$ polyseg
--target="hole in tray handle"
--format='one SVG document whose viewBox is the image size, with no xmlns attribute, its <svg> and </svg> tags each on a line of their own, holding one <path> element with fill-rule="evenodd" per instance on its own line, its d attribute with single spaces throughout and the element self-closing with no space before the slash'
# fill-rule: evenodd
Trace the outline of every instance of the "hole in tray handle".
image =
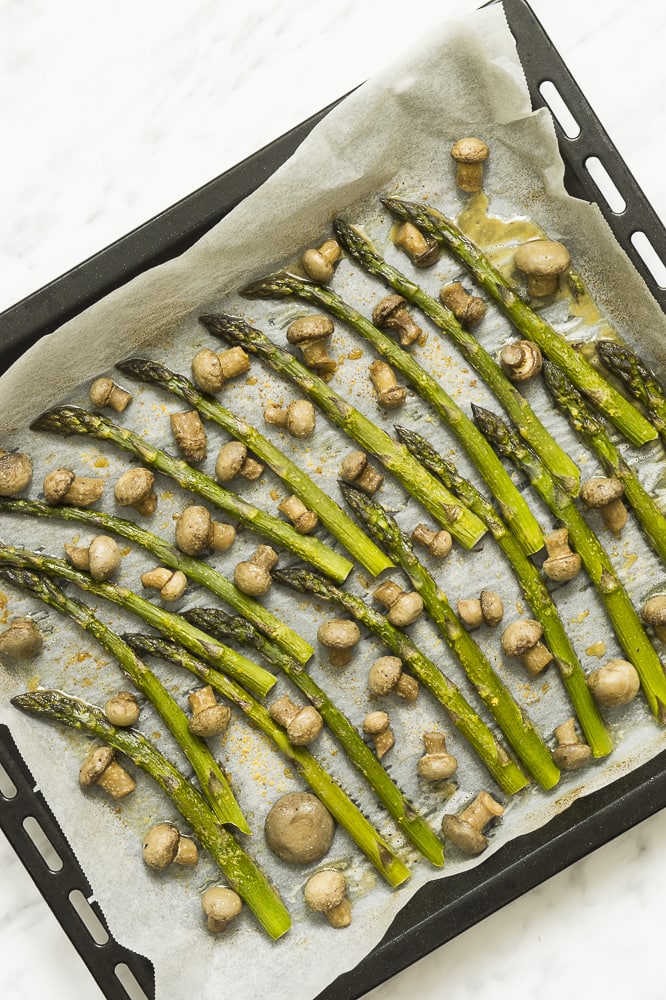
<svg viewBox="0 0 666 1000">
<path fill-rule="evenodd" d="M 615 214 L 622 214 L 626 209 L 626 202 L 603 163 L 597 156 L 588 156 L 584 162 L 584 166 L 611 210 Z"/>
<path fill-rule="evenodd" d="M 38 821 L 34 816 L 26 816 L 23 821 L 23 827 L 27 835 L 50 871 L 54 874 L 61 871 L 63 867 L 63 861 L 56 849 Z"/>
<path fill-rule="evenodd" d="M 106 944 L 109 940 L 109 935 L 105 928 L 87 899 L 80 889 L 72 889 L 68 896 L 70 902 L 77 915 L 83 923 L 93 940 L 100 946 Z"/>
<path fill-rule="evenodd" d="M 135 977 L 128 965 L 124 963 L 120 963 L 114 967 L 114 973 L 125 990 L 129 1000 L 149 1000 L 146 994 L 141 987 Z"/>
<path fill-rule="evenodd" d="M 631 234 L 631 243 L 657 284 L 661 289 L 666 289 L 666 264 L 662 258 L 657 252 L 647 235 L 642 231 L 638 230 Z"/>
<path fill-rule="evenodd" d="M 544 80 L 539 85 L 539 91 L 547 105 L 566 137 L 572 140 L 577 138 L 582 131 L 579 124 L 554 83 L 550 80 Z"/>
<path fill-rule="evenodd" d="M 0 763 L 0 794 L 4 799 L 8 801 L 16 797 L 18 790 L 16 786 L 3 766 Z"/>
</svg>

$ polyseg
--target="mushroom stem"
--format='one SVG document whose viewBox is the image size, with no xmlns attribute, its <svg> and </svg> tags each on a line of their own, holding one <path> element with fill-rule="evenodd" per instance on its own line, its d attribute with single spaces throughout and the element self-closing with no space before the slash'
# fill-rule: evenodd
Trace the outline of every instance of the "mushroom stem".
<svg viewBox="0 0 666 1000">
<path fill-rule="evenodd" d="M 393 409 L 399 407 L 405 402 L 406 392 L 404 388 L 398 384 L 394 371 L 385 361 L 376 360 L 369 365 L 370 377 L 377 396 L 377 400 L 380 406 L 385 409 Z"/>
<path fill-rule="evenodd" d="M 621 498 L 624 493 L 624 484 L 618 479 L 607 477 L 592 477 L 583 484 L 581 491 L 581 497 L 588 507 L 599 510 L 606 527 L 616 535 L 620 534 L 628 519 L 628 513 Z"/>
<path fill-rule="evenodd" d="M 538 621 L 530 619 L 522 619 L 508 625 L 501 637 L 502 650 L 507 656 L 519 659 L 530 674 L 534 677 L 539 676 L 553 659 L 553 655 L 540 640 L 544 630 Z"/>
<path fill-rule="evenodd" d="M 300 318 L 292 322 L 287 329 L 287 340 L 300 348 L 304 364 L 324 377 L 333 373 L 336 368 L 336 362 L 328 356 L 327 342 L 334 330 L 334 326 L 329 317 L 317 314 Z"/>
<path fill-rule="evenodd" d="M 461 325 L 467 328 L 478 324 L 486 314 L 486 306 L 482 299 L 467 292 L 461 282 L 453 282 L 443 287 L 439 294 L 442 302 L 454 315 Z"/>
<path fill-rule="evenodd" d="M 451 156 L 456 163 L 456 183 L 461 190 L 467 193 L 476 193 L 482 189 L 484 164 L 490 153 L 489 147 L 484 141 L 474 137 L 465 137 L 455 142 L 451 149 Z"/>
</svg>

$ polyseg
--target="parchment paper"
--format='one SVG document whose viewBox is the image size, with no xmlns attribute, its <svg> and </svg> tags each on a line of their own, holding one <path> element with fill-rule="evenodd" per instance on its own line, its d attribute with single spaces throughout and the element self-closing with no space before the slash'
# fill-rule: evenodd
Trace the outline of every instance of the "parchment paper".
<svg viewBox="0 0 666 1000">
<path fill-rule="evenodd" d="M 489 214 L 501 220 L 531 219 L 555 238 L 562 239 L 604 316 L 575 309 L 565 295 L 548 308 L 548 316 L 571 339 L 586 340 L 612 325 L 654 365 L 663 362 L 664 317 L 616 244 L 597 209 L 567 197 L 562 187 L 562 167 L 549 115 L 532 112 L 520 64 L 500 7 L 432 28 L 423 44 L 404 54 L 389 73 L 364 85 L 323 121 L 286 165 L 185 255 L 139 277 L 36 345 L 0 380 L 2 444 L 30 451 L 35 465 L 34 496 L 47 470 L 61 464 L 108 479 L 102 509 L 113 510 L 112 483 L 129 464 L 127 456 L 84 438 L 62 440 L 25 431 L 28 422 L 49 405 L 64 399 L 86 405 L 88 381 L 131 352 L 158 358 L 187 374 L 191 357 L 202 346 L 218 347 L 196 319 L 202 311 L 237 312 L 282 343 L 288 322 L 309 310 L 292 302 L 246 302 L 234 292 L 250 279 L 296 259 L 306 247 L 324 241 L 335 213 L 361 224 L 382 252 L 436 295 L 443 282 L 462 276 L 457 264 L 445 256 L 429 272 L 415 272 L 390 242 L 390 224 L 376 198 L 384 191 L 429 201 L 455 218 L 466 208 L 468 198 L 455 188 L 449 146 L 463 134 L 481 135 L 492 148 L 485 183 Z M 486 855 L 467 860 L 452 846 L 442 873 L 415 857 L 327 735 L 315 752 L 414 868 L 410 883 L 395 892 L 384 886 L 341 829 L 321 866 L 344 866 L 355 916 L 350 931 L 337 931 L 305 910 L 301 888 L 316 866 L 295 870 L 271 857 L 262 840 L 263 818 L 279 794 L 302 787 L 271 747 L 236 712 L 226 740 L 213 747 L 229 770 L 254 833 L 245 845 L 270 873 L 293 915 L 294 927 L 284 939 L 271 945 L 246 911 L 230 932 L 216 939 L 204 930 L 198 893 L 219 876 L 205 856 L 197 869 L 150 873 L 141 862 L 140 838 L 149 824 L 175 814 L 142 775 L 136 793 L 118 806 L 78 789 L 78 768 L 87 744 L 83 737 L 23 716 L 11 708 L 8 698 L 29 686 L 59 687 L 98 704 L 126 684 L 114 662 L 69 624 L 6 587 L 5 619 L 29 612 L 40 618 L 46 634 L 45 651 L 32 665 L 0 668 L 0 711 L 79 857 L 116 939 L 147 955 L 155 964 L 158 1000 L 186 996 L 305 1000 L 359 961 L 380 940 L 397 911 L 424 882 L 481 863 L 507 839 L 538 827 L 574 800 L 655 755 L 666 741 L 641 699 L 606 714 L 617 746 L 607 760 L 566 776 L 551 794 L 531 788 L 507 802 L 427 693 L 412 704 L 387 704 L 396 738 L 389 765 L 392 776 L 438 827 L 443 812 L 458 811 L 484 786 L 507 807 Z M 506 565 L 489 538 L 472 554 L 456 549 L 443 565 L 431 567 L 453 602 L 491 588 L 503 594 L 507 622 L 529 612 Z M 586 670 L 620 652 L 590 585 L 583 575 L 554 595 Z M 533 684 L 500 655 L 498 633 L 483 629 L 477 640 L 546 738 L 571 712 L 554 669 Z M 390 431 L 394 419 L 378 412 L 366 372 L 373 353 L 356 335 L 338 326 L 330 350 L 342 364 L 330 385 Z M 365 634 L 357 656 L 341 675 L 318 655 L 310 670 L 358 726 L 368 710 L 367 669 L 384 650 Z M 498 405 L 453 348 L 424 320 L 428 338 L 417 354 L 460 404 Z M 304 443 L 267 431 L 335 497 L 340 459 L 353 445 L 319 415 L 316 437 Z M 631 520 L 621 539 L 601 535 L 636 604 L 664 574 Z M 298 394 L 254 361 L 250 377 L 225 388 L 223 403 L 259 425 L 266 402 L 287 402 Z M 184 408 L 180 402 L 147 387 L 129 385 L 136 397 L 119 421 L 147 433 L 149 440 L 173 450 L 167 414 Z M 454 784 L 446 791 L 425 788 L 415 775 L 424 730 L 442 729 L 460 765 Z M 3 518 L 0 534 L 5 539 L 61 554 L 63 542 L 93 534 L 59 523 Z M 421 431 L 481 487 L 482 483 L 451 436 L 410 391 L 398 421 Z M 314 645 L 318 624 L 337 611 L 274 587 L 265 602 Z M 549 405 L 540 385 L 525 389 L 531 403 L 588 476 L 601 471 Z M 343 260 L 333 287 L 367 315 L 386 290 Z M 414 638 L 466 693 L 470 686 L 433 627 L 422 621 L 412 629 Z M 191 500 L 165 479 L 159 479 L 159 509 L 147 526 L 171 540 L 175 515 Z M 427 517 L 388 476 L 380 497 L 406 529 Z M 478 330 L 486 349 L 496 351 L 515 334 L 493 307 Z M 286 489 L 269 472 L 242 493 L 273 512 Z M 639 472 L 660 497 L 663 453 L 657 444 L 641 451 Z M 168 756 L 177 756 L 164 725 L 147 707 L 139 725 Z M 133 549 L 122 558 L 121 582 L 139 589 L 139 575 L 152 561 Z M 225 572 L 254 549 L 258 539 L 243 531 L 229 554 L 211 558 Z M 155 668 L 185 706 L 191 680 L 157 663 Z M 98 612 L 113 629 L 137 629 L 137 622 L 100 603 Z M 211 473 L 224 433 L 209 425 L 209 456 L 201 468 Z M 178 607 L 217 604 L 204 590 L 191 586 Z M 355 573 L 347 587 L 370 598 L 366 574 Z M 529 495 L 544 530 L 554 526 L 551 514 Z M 504 233 L 494 259 L 507 263 Z M 275 695 L 290 689 L 281 679 Z M 602 533 L 598 516 L 589 520 Z"/>
</svg>

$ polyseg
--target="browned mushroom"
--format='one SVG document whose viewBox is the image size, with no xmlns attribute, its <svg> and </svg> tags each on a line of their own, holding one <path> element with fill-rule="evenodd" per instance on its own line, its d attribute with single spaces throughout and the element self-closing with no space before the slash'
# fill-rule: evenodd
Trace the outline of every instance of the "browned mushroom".
<svg viewBox="0 0 666 1000">
<path fill-rule="evenodd" d="M 226 443 L 221 447 L 216 461 L 215 474 L 219 482 L 224 483 L 229 482 L 239 475 L 250 481 L 255 481 L 260 477 L 264 469 L 263 465 L 248 455 L 247 447 L 242 442 L 233 440 Z"/>
<path fill-rule="evenodd" d="M 89 397 L 93 406 L 100 408 L 108 407 L 118 413 L 123 412 L 126 408 L 132 399 L 132 394 L 118 385 L 110 377 L 100 377 L 93 381 L 89 389 Z"/>
<path fill-rule="evenodd" d="M 176 545 L 185 555 L 198 556 L 208 548 L 218 551 L 227 551 L 235 541 L 236 531 L 232 525 L 221 522 L 214 521 L 206 508 L 199 505 L 191 505 L 183 510 L 176 523 L 175 536 Z"/>
<path fill-rule="evenodd" d="M 425 732 L 423 736 L 425 749 L 423 756 L 417 761 L 417 772 L 423 780 L 434 783 L 447 779 L 453 775 L 457 769 L 457 759 L 447 751 L 445 735 L 439 732 Z"/>
<path fill-rule="evenodd" d="M 178 600 L 185 592 L 188 583 L 187 578 L 183 572 L 179 570 L 175 571 L 166 567 L 158 567 L 142 574 L 141 579 L 142 586 L 147 589 L 153 588 L 158 590 L 162 599 L 168 602 Z"/>
<path fill-rule="evenodd" d="M 393 238 L 394 244 L 405 252 L 410 258 L 415 267 L 424 268 L 431 266 L 438 260 L 441 252 L 439 244 L 432 237 L 427 237 L 415 226 L 409 222 L 404 222 L 395 228 Z"/>
<path fill-rule="evenodd" d="M 80 784 L 85 788 L 97 784 L 115 799 L 120 799 L 134 791 L 136 787 L 135 781 L 123 767 L 115 761 L 115 750 L 107 746 L 91 748 L 85 758 L 79 773 Z"/>
<path fill-rule="evenodd" d="M 130 506 L 137 510 L 140 514 L 148 516 L 155 512 L 157 504 L 157 495 L 154 489 L 155 476 L 150 470 L 140 467 L 134 467 L 123 473 L 115 484 L 114 493 L 116 501 L 120 506 Z"/>
<path fill-rule="evenodd" d="M 231 718 L 231 712 L 228 707 L 217 703 L 214 691 L 209 684 L 188 694 L 188 700 L 192 714 L 188 721 L 188 727 L 193 734 L 203 738 L 208 738 L 225 733 Z"/>
<path fill-rule="evenodd" d="M 163 870 L 174 864 L 193 866 L 198 863 L 198 850 L 194 841 L 190 838 L 182 836 L 175 825 L 169 822 L 161 822 L 150 828 L 144 836 L 142 846 L 143 859 L 146 865 L 157 870 Z"/>
<path fill-rule="evenodd" d="M 475 629 L 484 624 L 489 627 L 495 628 L 502 620 L 504 613 L 503 603 L 500 595 L 495 592 L 483 590 L 479 598 L 465 599 L 458 601 L 457 605 L 458 615 L 469 629 Z"/>
<path fill-rule="evenodd" d="M 340 472 L 341 479 L 355 486 L 369 495 L 374 494 L 382 484 L 384 476 L 368 463 L 367 455 L 362 451 L 355 451 L 348 454 L 343 460 Z"/>
<path fill-rule="evenodd" d="M 450 533 L 444 529 L 436 531 L 431 529 L 426 525 L 421 523 L 416 525 L 411 535 L 411 540 L 415 543 L 422 545 L 427 548 L 428 552 L 433 558 L 440 559 L 445 558 L 451 552 L 452 546 L 452 537 Z"/>
<path fill-rule="evenodd" d="M 542 369 L 543 359 L 539 347 L 531 341 L 525 340 L 518 340 L 507 345 L 500 351 L 500 362 L 502 368 L 510 380 L 517 383 L 522 383 L 536 376 Z"/>
<path fill-rule="evenodd" d="M 514 256 L 514 263 L 517 269 L 526 276 L 528 295 L 536 297 L 544 297 L 552 294 L 556 291 L 559 276 L 568 270 L 570 263 L 570 255 L 566 248 L 560 242 L 545 240 L 535 240 L 526 243 L 519 247 Z"/>
<path fill-rule="evenodd" d="M 278 563 L 278 555 L 269 545 L 261 544 L 257 548 L 249 560 L 238 563 L 234 570 L 234 581 L 238 589 L 249 596 L 256 597 L 266 594 L 272 584 L 271 569 Z"/>
<path fill-rule="evenodd" d="M 372 314 L 372 320 L 374 325 L 383 330 L 389 330 L 398 334 L 401 347 L 409 346 L 420 338 L 423 332 L 421 327 L 417 324 L 408 310 L 406 301 L 401 295 L 391 294 L 380 301 L 375 307 Z"/>
<path fill-rule="evenodd" d="M 327 316 L 318 314 L 301 317 L 292 322 L 287 329 L 287 340 L 300 348 L 304 364 L 322 376 L 332 375 L 336 368 L 336 362 L 328 354 L 327 342 L 334 330 L 333 321 Z"/>
<path fill-rule="evenodd" d="M 457 846 L 465 853 L 472 855 L 478 854 L 485 850 L 488 845 L 488 838 L 483 832 L 491 820 L 502 815 L 504 811 L 503 807 L 486 791 L 481 791 L 469 806 L 456 815 L 444 815 L 442 822 L 442 829 L 445 837 Z"/>
<path fill-rule="evenodd" d="M 373 711 L 366 715 L 363 722 L 363 732 L 371 737 L 373 742 L 377 757 L 380 759 L 393 747 L 395 742 L 394 735 L 390 727 L 390 720 L 388 714 L 383 711 Z"/>
<path fill-rule="evenodd" d="M 482 299 L 467 292 L 461 282 L 453 282 L 440 289 L 440 300 L 451 311 L 463 327 L 471 327 L 477 325 L 484 317 L 486 313 L 486 305 Z"/>
<path fill-rule="evenodd" d="M 87 507 L 98 501 L 103 494 L 104 484 L 103 479 L 76 476 L 73 470 L 68 468 L 58 468 L 47 474 L 43 482 L 44 495 L 46 503 L 53 505 L 58 504 L 64 504 L 82 507 Z"/>
<path fill-rule="evenodd" d="M 353 649 L 359 641 L 361 636 L 358 626 L 354 621 L 343 619 L 335 618 L 323 623 L 319 628 L 317 634 L 318 641 L 328 650 L 330 665 L 337 667 L 345 666 L 351 661 Z"/>
<path fill-rule="evenodd" d="M 270 404 L 265 408 L 263 416 L 266 423 L 285 428 L 290 435 L 297 438 L 305 438 L 311 435 L 315 428 L 316 416 L 313 404 L 308 400 L 295 400 L 285 408 Z"/>
<path fill-rule="evenodd" d="M 40 630 L 32 618 L 28 616 L 14 618 L 8 627 L 0 633 L 0 655 L 9 657 L 17 662 L 31 660 L 43 650 L 43 638 Z"/>
<path fill-rule="evenodd" d="M 10 497 L 15 496 L 22 492 L 31 482 L 33 473 L 31 460 L 27 454 L 16 452 L 10 452 L 0 449 L 0 496 Z"/>
<path fill-rule="evenodd" d="M 347 885 L 345 877 L 341 872 L 331 869 L 325 869 L 316 873 L 309 878 L 304 888 L 304 899 L 312 911 L 323 913 L 330 925 L 335 928 L 341 928 L 349 926 L 352 920 L 352 912 L 351 905 L 346 896 Z"/>
<path fill-rule="evenodd" d="M 488 157 L 490 152 L 488 145 L 482 140 L 475 137 L 465 137 L 455 142 L 451 148 L 451 155 L 456 163 L 456 183 L 461 190 L 467 193 L 474 193 L 480 191 L 483 185 L 483 174 L 484 164 Z"/>
<path fill-rule="evenodd" d="M 330 813 L 314 794 L 303 792 L 294 792 L 285 794 L 275 802 L 267 815 L 264 826 L 264 830 L 267 843 L 272 852 L 285 861 L 294 864 L 307 864 L 317 861 L 326 854 L 332 843 L 335 830 L 335 823 Z"/>
<path fill-rule="evenodd" d="M 421 614 L 423 610 L 423 600 L 416 591 L 406 592 L 395 581 L 387 580 L 374 590 L 374 595 L 388 610 L 388 620 L 397 627 L 402 628 L 412 624 Z"/>
<path fill-rule="evenodd" d="M 555 530 L 543 537 L 548 555 L 543 564 L 543 573 L 552 580 L 559 583 L 567 582 L 575 578 L 581 570 L 582 562 L 580 555 L 570 549 L 568 529 L 563 527 Z"/>
<path fill-rule="evenodd" d="M 211 886 L 203 894 L 201 900 L 202 909 L 207 919 L 207 929 L 213 933 L 220 933 L 226 930 L 230 922 L 238 916 L 242 909 L 242 901 L 239 895 L 232 889 L 221 886 Z"/>
<path fill-rule="evenodd" d="M 302 501 L 295 495 L 291 495 L 283 500 L 278 506 L 278 510 L 289 518 L 296 531 L 302 534 L 308 534 L 315 530 L 318 524 L 318 518 L 316 513 L 308 509 Z"/>
<path fill-rule="evenodd" d="M 121 558 L 119 548 L 114 538 L 110 536 L 98 535 L 93 538 L 88 546 L 77 546 L 67 543 L 63 547 L 70 561 L 76 568 L 89 572 L 92 578 L 99 581 L 108 580 L 119 567 Z"/>
<path fill-rule="evenodd" d="M 104 712 L 109 722 L 116 726 L 123 727 L 130 727 L 136 724 L 140 715 L 140 707 L 136 697 L 133 693 L 126 691 L 120 691 L 118 694 L 107 700 L 104 707 Z"/>
<path fill-rule="evenodd" d="M 383 656 L 376 660 L 371 666 L 368 677 L 368 688 L 372 695 L 382 696 L 394 693 L 408 701 L 413 701 L 417 698 L 419 691 L 418 682 L 410 675 L 404 673 L 402 661 L 398 657 L 392 656 Z"/>
<path fill-rule="evenodd" d="M 285 728 L 290 743 L 299 746 L 304 746 L 313 742 L 320 734 L 323 728 L 323 719 L 319 712 L 311 705 L 301 707 L 294 703 L 289 696 L 284 695 L 272 703 L 269 708 L 269 713 L 273 719 Z"/>
<path fill-rule="evenodd" d="M 553 659 L 552 654 L 540 640 L 543 633 L 542 627 L 538 621 L 527 619 L 521 619 L 509 625 L 504 631 L 501 638 L 502 649 L 507 656 L 519 658 L 531 676 L 538 676 Z"/>
<path fill-rule="evenodd" d="M 377 396 L 377 400 L 380 406 L 385 409 L 394 409 L 402 405 L 406 398 L 406 390 L 398 384 L 394 371 L 387 363 L 381 360 L 374 360 L 369 367 L 370 377 Z"/>
<path fill-rule="evenodd" d="M 666 643 L 666 594 L 655 594 L 646 601 L 642 610 L 642 618 L 648 624 L 653 626 L 657 638 Z"/>
<path fill-rule="evenodd" d="M 318 248 L 310 248 L 306 250 L 301 259 L 302 268 L 312 280 L 322 284 L 329 282 L 333 277 L 335 266 L 341 256 L 341 248 L 335 240 L 329 239 Z"/>
<path fill-rule="evenodd" d="M 205 459 L 207 452 L 207 435 L 199 414 L 196 410 L 189 410 L 170 414 L 170 424 L 177 448 L 186 461 L 196 463 Z"/>
<path fill-rule="evenodd" d="M 558 745 L 553 751 L 553 758 L 558 767 L 563 770 L 575 770 L 585 765 L 590 759 L 592 755 L 591 748 L 580 740 L 575 727 L 575 721 L 572 717 L 556 728 L 554 734 Z"/>
<path fill-rule="evenodd" d="M 205 392 L 212 393 L 219 392 L 228 380 L 248 371 L 250 367 L 249 357 L 241 347 L 233 347 L 219 353 L 207 348 L 202 349 L 194 356 L 191 366 L 193 378 L 196 385 Z"/>
<path fill-rule="evenodd" d="M 635 698 L 640 689 L 640 678 L 638 672 L 633 664 L 625 659 L 614 658 L 587 675 L 587 683 L 596 701 L 603 707 L 612 707 L 626 705 Z"/>
<path fill-rule="evenodd" d="M 606 527 L 615 534 L 619 535 L 628 518 L 627 510 L 621 498 L 624 493 L 624 484 L 616 478 L 597 476 L 589 479 L 582 485 L 580 493 L 581 498 L 588 507 L 599 510 Z"/>
</svg>

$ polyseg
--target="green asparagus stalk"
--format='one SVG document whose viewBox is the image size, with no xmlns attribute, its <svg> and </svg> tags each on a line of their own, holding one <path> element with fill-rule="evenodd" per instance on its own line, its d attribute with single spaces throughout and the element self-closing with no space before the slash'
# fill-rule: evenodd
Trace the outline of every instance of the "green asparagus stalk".
<svg viewBox="0 0 666 1000">
<path fill-rule="evenodd" d="M 73 621 L 94 638 L 114 657 L 135 686 L 155 708 L 177 741 L 199 780 L 202 792 L 219 821 L 224 824 L 231 823 L 244 834 L 250 834 L 251 830 L 233 793 L 227 777 L 215 760 L 205 741 L 190 732 L 187 716 L 159 680 L 139 659 L 131 648 L 115 633 L 105 626 L 86 604 L 67 595 L 50 580 L 27 570 L 5 568 L 0 571 L 2 577 L 15 586 L 28 591 Z"/>
<path fill-rule="evenodd" d="M 192 829 L 198 839 L 227 877 L 230 886 L 238 893 L 254 914 L 260 924 L 274 940 L 289 931 L 291 921 L 283 902 L 262 871 L 215 817 L 202 796 L 184 776 L 139 731 L 117 728 L 108 722 L 100 709 L 81 700 L 58 691 L 41 690 L 12 697 L 12 704 L 23 711 L 54 720 L 98 738 L 124 754 L 151 777 L 166 794 Z"/>
<path fill-rule="evenodd" d="M 543 629 L 545 641 L 552 654 L 586 739 L 595 757 L 603 757 L 612 751 L 612 742 L 598 707 L 587 685 L 584 671 L 550 594 L 538 570 L 525 554 L 490 502 L 448 462 L 420 435 L 403 427 L 395 427 L 398 437 L 423 463 L 434 474 L 443 480 L 446 486 L 483 520 L 512 567 L 526 600 Z"/>
<path fill-rule="evenodd" d="M 183 488 L 197 494 L 247 527 L 273 542 L 284 547 L 339 582 L 344 581 L 352 568 L 352 563 L 316 538 L 299 534 L 291 525 L 254 506 L 181 460 L 172 457 L 152 445 L 140 435 L 111 421 L 105 417 L 75 406 L 57 406 L 41 414 L 31 425 L 31 429 L 51 431 L 61 435 L 80 434 L 111 442 L 134 455 L 143 463 L 152 467 L 174 480 Z"/>
<path fill-rule="evenodd" d="M 436 866 L 442 866 L 444 859 L 442 843 L 427 822 L 393 782 L 375 755 L 343 712 L 339 710 L 325 691 L 297 664 L 243 619 L 231 617 L 216 609 L 194 608 L 185 612 L 185 618 L 197 627 L 218 639 L 232 639 L 240 644 L 248 644 L 256 648 L 267 661 L 282 671 L 317 709 L 333 735 L 341 745 L 352 765 L 360 772 L 401 829 L 425 857 Z"/>
<path fill-rule="evenodd" d="M 651 711 L 660 722 L 666 721 L 666 679 L 663 666 L 647 635 L 626 591 L 616 573 L 609 556 L 571 499 L 565 495 L 536 456 L 527 449 L 514 431 L 495 414 L 479 407 L 472 407 L 478 425 L 504 456 L 513 460 L 515 464 L 525 472 L 533 486 L 553 513 L 568 528 L 569 537 L 601 599 L 626 658 L 634 665 L 640 677 L 642 689 Z"/>
<path fill-rule="evenodd" d="M 443 422 L 455 435 L 488 485 L 516 536 L 529 554 L 539 551 L 544 545 L 541 530 L 525 499 L 518 490 L 499 459 L 475 426 L 473 422 L 445 391 L 437 380 L 427 373 L 414 357 L 330 289 L 285 272 L 265 276 L 243 290 L 245 297 L 282 297 L 294 295 L 325 310 L 354 329 L 399 371 L 404 375 L 422 398 L 428 402 Z"/>
<path fill-rule="evenodd" d="M 641 445 L 656 438 L 656 431 L 637 409 L 609 383 L 551 326 L 524 302 L 476 245 L 471 242 L 454 223 L 432 207 L 395 198 L 384 198 L 382 203 L 397 217 L 408 220 L 447 248 L 469 271 L 500 307 L 523 337 L 537 344 L 545 356 L 562 369 L 576 386 L 633 444 Z"/>
<path fill-rule="evenodd" d="M 450 336 L 468 362 L 476 369 L 519 429 L 522 436 L 542 459 L 544 463 L 573 497 L 578 493 L 580 473 L 576 465 L 549 433 L 518 389 L 504 373 L 493 357 L 483 348 L 475 337 L 461 325 L 451 311 L 396 268 L 383 259 L 367 238 L 352 226 L 338 218 L 333 224 L 337 239 L 348 254 L 371 274 L 379 278 L 387 285 L 423 311 L 442 332 Z"/>
<path fill-rule="evenodd" d="M 149 551 L 163 564 L 180 571 L 218 596 L 272 639 L 300 663 L 306 663 L 313 653 L 313 648 L 293 630 L 258 602 L 247 596 L 217 570 L 201 560 L 190 557 L 181 552 L 178 548 L 134 522 L 91 509 L 71 506 L 51 505 L 35 500 L 11 498 L 0 498 L 0 512 L 58 519 L 85 524 L 93 528 L 125 538 Z"/>
<path fill-rule="evenodd" d="M 612 373 L 620 378 L 630 393 L 645 409 L 651 423 L 666 441 L 666 390 L 657 377 L 628 346 L 609 341 L 601 340 L 596 343 L 597 354 Z"/>
<path fill-rule="evenodd" d="M 664 564 L 666 564 L 666 519 L 652 497 L 644 488 L 635 472 L 624 460 L 618 449 L 612 441 L 602 421 L 594 414 L 581 395 L 561 371 L 550 362 L 545 361 L 543 367 L 544 382 L 557 406 L 567 415 L 582 441 L 598 456 L 608 476 L 616 478 L 624 484 L 625 495 L 649 542 Z"/>
<path fill-rule="evenodd" d="M 508 794 L 515 794 L 529 783 L 520 768 L 509 756 L 488 727 L 469 704 L 456 686 L 437 665 L 424 655 L 405 633 L 391 624 L 386 617 L 367 604 L 364 600 L 340 589 L 308 569 L 289 568 L 273 570 L 274 579 L 302 593 L 308 593 L 335 604 L 373 632 L 409 669 L 413 675 L 447 711 L 451 722 L 469 743 L 501 789 Z"/>
<path fill-rule="evenodd" d="M 350 507 L 374 537 L 383 544 L 391 555 L 406 572 L 423 601 L 424 606 L 450 648 L 457 658 L 474 687 L 522 764 L 544 789 L 552 788 L 559 781 L 559 771 L 548 749 L 532 723 L 517 703 L 471 635 L 467 632 L 452 608 L 446 595 L 417 557 L 410 542 L 393 519 L 378 502 L 355 488 L 343 483 L 341 489 Z"/>
<path fill-rule="evenodd" d="M 390 560 L 359 528 L 334 500 L 327 495 L 311 478 L 255 428 L 225 407 L 213 397 L 198 390 L 187 378 L 170 370 L 158 362 L 139 358 L 130 358 L 115 365 L 123 374 L 147 383 L 161 386 L 197 410 L 199 414 L 221 426 L 271 468 L 289 487 L 343 545 L 349 554 L 374 576 L 391 566 Z"/>
<path fill-rule="evenodd" d="M 385 841 L 306 747 L 295 746 L 290 743 L 283 728 L 274 721 L 266 709 L 237 685 L 192 656 L 175 643 L 149 636 L 131 634 L 124 637 L 131 646 L 143 655 L 150 654 L 160 657 L 183 667 L 214 687 L 218 692 L 238 706 L 257 727 L 268 737 L 308 784 L 335 818 L 349 833 L 352 838 L 390 885 L 397 886 L 409 877 L 409 870 Z M 443 849 L 440 842 L 438 852 L 439 864 L 443 863 Z"/>
<path fill-rule="evenodd" d="M 166 637 L 176 639 L 193 653 L 211 663 L 259 696 L 264 697 L 275 684 L 275 677 L 258 665 L 237 652 L 211 640 L 210 636 L 200 632 L 179 615 L 162 609 L 124 587 L 107 582 L 97 582 L 65 561 L 24 549 L 8 546 L 0 543 L 0 566 L 11 566 L 32 570 L 72 582 L 80 589 L 106 599 L 135 614 Z"/>
<path fill-rule="evenodd" d="M 220 314 L 200 316 L 201 321 L 212 334 L 261 357 L 275 370 L 291 380 L 316 402 L 329 419 L 392 472 L 408 492 L 415 496 L 439 523 L 448 530 L 466 548 L 472 548 L 484 533 L 483 525 L 450 496 L 448 491 L 417 463 L 407 450 L 335 392 L 324 381 L 302 364 L 287 351 L 271 342 L 269 338 L 237 317 Z"/>
</svg>

